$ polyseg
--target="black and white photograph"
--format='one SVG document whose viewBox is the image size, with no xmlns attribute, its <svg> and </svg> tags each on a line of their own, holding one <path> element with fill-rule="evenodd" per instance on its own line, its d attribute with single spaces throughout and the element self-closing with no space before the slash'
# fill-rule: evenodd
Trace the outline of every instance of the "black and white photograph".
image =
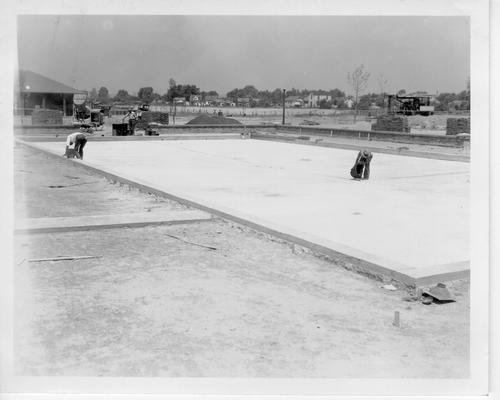
<svg viewBox="0 0 500 400">
<path fill-rule="evenodd" d="M 222 2 L 204 3 L 91 2 L 62 6 L 58 1 L 44 9 L 33 1 L 17 4 L 9 20 L 12 56 L 6 59 L 7 82 L 6 131 L 4 183 L 10 194 L 10 246 L 5 284 L 9 324 L 2 359 L 5 393 L 132 393 L 278 395 L 483 395 L 489 392 L 489 202 L 489 160 L 488 1 L 417 1 L 351 5 L 329 2 L 291 7 Z"/>
</svg>

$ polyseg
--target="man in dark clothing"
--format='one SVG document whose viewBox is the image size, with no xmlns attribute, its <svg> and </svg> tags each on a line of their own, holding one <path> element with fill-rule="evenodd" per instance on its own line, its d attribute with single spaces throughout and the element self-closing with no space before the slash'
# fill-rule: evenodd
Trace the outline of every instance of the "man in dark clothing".
<svg viewBox="0 0 500 400">
<path fill-rule="evenodd" d="M 79 153 L 80 159 L 83 159 L 83 149 L 87 142 L 87 139 L 85 135 L 83 134 L 79 134 L 76 139 L 74 149 L 75 147 L 75 152 Z"/>
<path fill-rule="evenodd" d="M 127 118 L 128 118 L 129 131 L 131 135 L 135 135 L 135 127 L 137 123 L 137 121 L 139 117 L 138 113 L 136 112 L 134 108 L 131 108 L 127 114 L 122 118 L 122 122 L 123 121 Z"/>
<path fill-rule="evenodd" d="M 366 150 L 363 150 L 359 152 L 354 165 L 350 172 L 352 177 L 355 179 L 369 179 L 370 171 L 370 163 L 373 157 L 372 153 Z"/>
</svg>

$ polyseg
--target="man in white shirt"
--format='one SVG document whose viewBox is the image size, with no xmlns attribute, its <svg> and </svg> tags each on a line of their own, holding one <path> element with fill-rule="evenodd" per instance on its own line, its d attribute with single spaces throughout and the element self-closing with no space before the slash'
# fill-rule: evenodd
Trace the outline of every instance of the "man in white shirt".
<svg viewBox="0 0 500 400">
<path fill-rule="evenodd" d="M 135 127 L 139 116 L 135 109 L 134 108 L 130 108 L 128 113 L 122 118 L 122 122 L 123 121 L 127 118 L 128 118 L 128 122 L 130 134 L 133 135 L 135 134 Z"/>
<path fill-rule="evenodd" d="M 75 155 L 78 159 L 83 159 L 83 149 L 87 141 L 87 136 L 93 133 L 92 128 L 86 128 L 85 131 L 76 132 L 71 134 L 67 136 L 66 145 L 66 151 L 65 156 L 69 158 L 71 155 Z"/>
</svg>

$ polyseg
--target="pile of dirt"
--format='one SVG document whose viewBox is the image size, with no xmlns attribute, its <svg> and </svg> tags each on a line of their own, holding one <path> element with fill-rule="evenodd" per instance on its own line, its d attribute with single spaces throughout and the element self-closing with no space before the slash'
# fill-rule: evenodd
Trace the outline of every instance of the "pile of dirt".
<svg viewBox="0 0 500 400">
<path fill-rule="evenodd" d="M 241 123 L 235 119 L 221 116 L 211 115 L 202 114 L 186 123 L 188 125 L 241 125 Z"/>
</svg>

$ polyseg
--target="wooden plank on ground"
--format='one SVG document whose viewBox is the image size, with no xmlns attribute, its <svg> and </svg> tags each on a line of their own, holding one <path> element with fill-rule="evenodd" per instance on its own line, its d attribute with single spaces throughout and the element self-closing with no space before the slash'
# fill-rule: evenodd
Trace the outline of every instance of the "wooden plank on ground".
<svg viewBox="0 0 500 400">
<path fill-rule="evenodd" d="M 29 218 L 16 221 L 15 228 L 15 233 L 47 233 L 82 230 L 103 229 L 126 227 L 141 227 L 151 225 L 177 224 L 207 221 L 212 218 L 209 213 L 199 210 L 163 210 L 159 211 L 124 214 L 98 215 L 93 215 L 66 217 L 38 218 Z"/>
</svg>

